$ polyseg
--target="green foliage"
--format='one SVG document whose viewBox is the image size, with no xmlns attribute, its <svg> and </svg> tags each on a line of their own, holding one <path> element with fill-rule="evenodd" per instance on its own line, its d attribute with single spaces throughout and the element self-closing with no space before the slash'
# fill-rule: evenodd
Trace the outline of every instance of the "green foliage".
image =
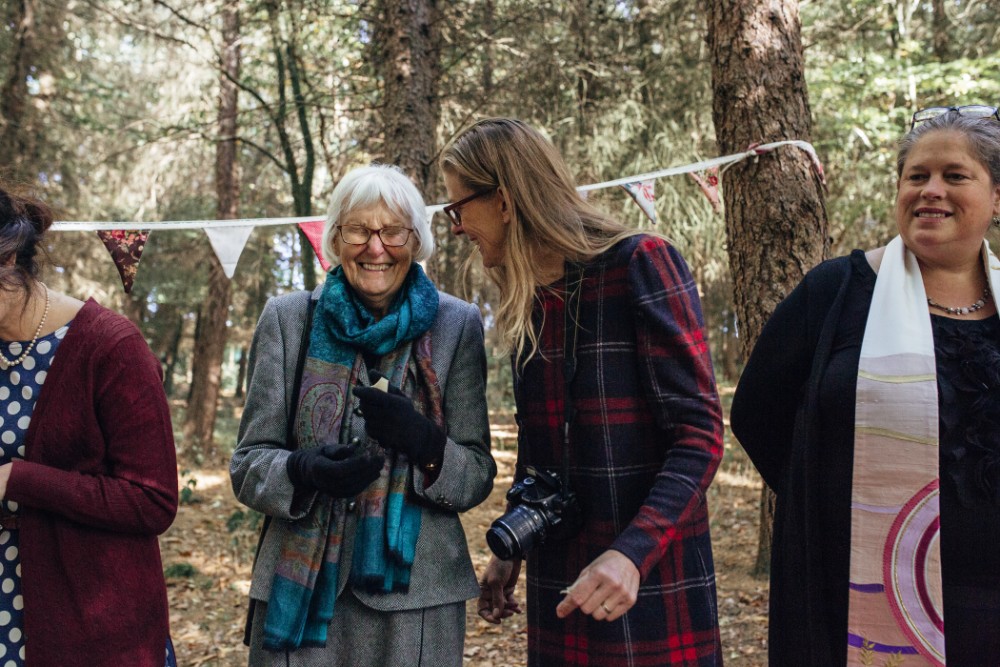
<svg viewBox="0 0 1000 667">
<path fill-rule="evenodd" d="M 164 577 L 168 579 L 174 578 L 183 579 L 191 579 L 197 576 L 199 573 L 196 567 L 189 563 L 185 562 L 179 562 L 168 565 L 164 570 Z"/>
<path fill-rule="evenodd" d="M 195 490 L 197 485 L 197 481 L 194 477 L 189 477 L 180 488 L 179 493 L 179 503 L 184 505 L 197 503 L 201 501 L 195 496 Z M 184 474 L 182 471 L 182 477 Z"/>
<path fill-rule="evenodd" d="M 263 514 L 251 509 L 245 511 L 241 510 L 237 510 L 230 515 L 226 521 L 226 525 L 228 532 L 232 533 L 238 530 L 245 530 L 256 533 L 259 529 L 261 523 L 263 519 Z"/>
<path fill-rule="evenodd" d="M 580 183 L 607 180 L 716 156 L 704 4 L 693 0 L 486 0 L 436 4 L 441 14 L 440 145 L 476 118 L 494 115 L 518 116 L 543 129 L 562 151 Z M 208 219 L 215 217 L 214 174 L 221 2 L 153 3 L 110 0 L 100 3 L 42 3 L 36 17 L 39 36 L 31 52 L 30 102 L 22 136 L 32 152 L 13 160 L 67 219 L 123 220 Z M 826 202 L 834 255 L 881 244 L 893 234 L 894 146 L 918 107 L 1000 100 L 1000 10 L 995 3 L 944 0 L 944 15 L 934 17 L 934 3 L 875 0 L 802 0 L 800 5 L 813 126 L 812 136 L 829 178 Z M 379 0 L 321 2 L 244 0 L 241 4 L 241 53 L 239 137 L 240 215 L 247 217 L 286 216 L 307 210 L 322 213 L 331 189 L 344 172 L 383 153 L 378 118 L 384 88 L 370 57 Z M 183 403 L 199 309 L 205 298 L 210 247 L 202 231 L 153 233 L 130 297 L 124 295 L 108 254 L 93 234 L 63 233 L 53 239 L 52 257 L 57 268 L 44 276 L 54 288 L 98 300 L 131 314 L 168 372 L 167 389 Z M 677 177 L 656 181 L 658 230 L 673 239 L 688 261 L 700 287 L 712 348 L 731 368 L 734 327 L 723 215 L 714 211 L 691 180 Z M 301 240 L 292 228 L 262 226 L 251 236 L 234 277 L 229 336 L 231 349 L 245 349 L 266 298 L 303 285 Z M 461 268 L 471 249 L 439 218 L 434 225 L 439 250 L 430 268 L 440 285 L 462 294 Z M 497 291 L 474 265 L 464 284 L 484 315 L 491 350 L 495 336 L 490 315 Z M 593 201 L 638 227 L 651 225 L 622 190 L 593 192 Z M 0 9 L 0 81 L 6 81 L 13 65 L 15 2 Z M 509 365 L 503 357 L 490 362 L 490 405 L 509 406 Z M 239 410 L 231 410 L 223 438 L 230 445 Z"/>
<path fill-rule="evenodd" d="M 900 4 L 861 0 L 830 3 L 803 3 L 803 29 L 807 50 L 807 75 L 814 118 L 814 142 L 826 166 L 830 188 L 827 200 L 834 254 L 843 254 L 855 247 L 875 247 L 896 234 L 891 212 L 895 186 L 895 151 L 898 140 L 909 128 L 911 113 L 923 107 L 981 102 L 995 104 L 1000 97 L 1000 60 L 986 44 L 995 29 L 997 10 L 982 3 L 968 7 L 964 3 L 946 2 L 947 30 L 952 48 L 944 59 L 933 53 L 933 17 L 927 3 L 907 3 L 914 10 L 907 15 Z"/>
</svg>

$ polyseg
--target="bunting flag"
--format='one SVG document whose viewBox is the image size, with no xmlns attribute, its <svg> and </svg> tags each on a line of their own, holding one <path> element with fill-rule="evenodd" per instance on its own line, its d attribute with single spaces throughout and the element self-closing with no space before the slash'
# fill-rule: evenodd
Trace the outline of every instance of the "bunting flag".
<svg viewBox="0 0 1000 667">
<path fill-rule="evenodd" d="M 240 256 L 250 235 L 254 231 L 254 226 L 241 226 L 237 227 L 205 227 L 204 230 L 210 241 L 211 245 L 217 256 L 227 277 L 232 280 Z"/>
<path fill-rule="evenodd" d="M 658 222 L 655 209 L 654 182 L 652 179 L 630 183 L 620 185 L 632 198 L 639 206 L 645 214 L 654 225 Z"/>
<path fill-rule="evenodd" d="M 708 199 L 714 211 L 718 213 L 720 209 L 720 201 L 718 189 L 719 181 L 718 174 L 719 170 L 717 166 L 706 169 L 703 176 L 697 172 L 689 172 L 689 176 L 697 183 L 699 187 Z"/>
<path fill-rule="evenodd" d="M 96 232 L 111 255 L 121 278 L 125 293 L 130 293 L 140 260 L 151 230 L 136 230 L 100 230 Z"/>
<path fill-rule="evenodd" d="M 228 277 L 232 278 L 237 262 L 250 234 L 255 227 L 296 224 L 306 236 L 325 272 L 331 268 L 322 255 L 322 235 L 325 218 L 306 217 L 258 218 L 253 219 L 135 222 L 57 221 L 49 228 L 53 231 L 96 231 L 114 259 L 126 292 L 130 291 L 146 241 L 152 230 L 204 229 Z M 743 152 L 603 182 L 576 187 L 580 197 L 586 201 L 589 191 L 619 186 L 625 189 L 652 222 L 656 224 L 654 181 L 663 177 L 687 174 L 697 183 L 715 210 L 719 210 L 719 187 L 721 174 L 728 166 L 747 159 L 754 160 L 781 147 L 793 147 L 806 152 L 820 183 L 826 185 L 824 170 L 813 146 L 802 140 L 784 140 L 765 144 L 752 144 Z M 436 204 L 425 207 L 429 217 L 442 210 L 446 204 Z M 146 226 L 145 230 L 136 229 L 137 223 Z"/>
<path fill-rule="evenodd" d="M 310 243 L 322 267 L 324 272 L 329 271 L 331 265 L 326 260 L 323 255 L 322 248 L 322 235 L 325 223 L 325 219 L 314 220 L 296 223 L 306 236 Z"/>
</svg>

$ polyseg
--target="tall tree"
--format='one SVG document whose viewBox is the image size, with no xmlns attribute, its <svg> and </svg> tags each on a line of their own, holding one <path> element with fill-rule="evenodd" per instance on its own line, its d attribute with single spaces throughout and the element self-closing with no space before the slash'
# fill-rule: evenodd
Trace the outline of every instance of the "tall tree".
<svg viewBox="0 0 1000 667">
<path fill-rule="evenodd" d="M 207 297 L 199 312 L 199 323 L 192 363 L 192 383 L 184 425 L 184 444 L 188 452 L 201 454 L 214 453 L 213 435 L 221 383 L 222 357 L 227 339 L 227 323 L 232 296 L 230 279 L 226 275 L 215 253 L 209 255 Z M 231 0 L 222 7 L 222 47 L 220 53 L 218 124 L 219 137 L 216 145 L 215 178 L 217 197 L 217 219 L 237 219 L 239 211 L 239 189 L 237 150 L 238 81 L 240 73 L 240 34 L 238 0 Z"/>
<path fill-rule="evenodd" d="M 441 79 L 439 12 L 436 0 L 380 0 L 377 28 L 371 45 L 376 72 L 383 85 L 381 100 L 381 121 L 384 140 L 382 153 L 384 161 L 400 166 L 413 180 L 426 199 L 433 200 L 440 189 L 437 176 L 437 129 L 440 122 L 439 84 Z"/>
<path fill-rule="evenodd" d="M 14 11 L 8 25 L 14 27 L 13 47 L 9 56 L 10 60 L 9 70 L 0 90 L 0 117 L 3 121 L 3 125 L 0 129 L 0 155 L 21 157 L 28 152 L 30 135 L 22 129 L 28 103 L 28 77 L 34 64 L 32 59 L 36 40 L 35 8 L 33 0 L 22 0 L 12 4 Z"/>
<path fill-rule="evenodd" d="M 762 156 L 759 160 L 739 162 L 725 172 L 723 185 L 730 266 L 735 285 L 735 301 L 745 355 L 749 354 L 763 326 L 781 299 L 788 294 L 810 269 L 828 255 L 827 223 L 822 190 L 808 156 L 795 148 L 788 148 Z M 797 0 L 714 0 L 709 4 L 708 39 L 712 55 L 713 117 L 720 154 L 730 154 L 746 150 L 750 145 L 789 139 L 810 140 L 811 120 L 805 77 Z M 763 489 L 757 571 L 764 572 L 769 568 L 773 495 L 767 488 Z"/>
<path fill-rule="evenodd" d="M 438 189 L 436 174 L 437 143 L 436 133 L 440 115 L 438 92 L 440 65 L 439 13 L 436 0 L 381 0 L 375 38 L 372 43 L 376 70 L 383 83 L 381 113 L 384 136 L 383 152 L 386 162 L 398 165 L 413 178 L 422 192 L 427 194 Z"/>
<path fill-rule="evenodd" d="M 66 10 L 64 3 L 49 3 L 36 0 L 19 0 L 6 3 L 0 10 L 0 78 L 0 156 L 4 157 L 0 169 L 9 179 L 31 182 L 60 163 L 54 154 L 57 141 L 47 130 L 55 118 L 51 102 L 58 92 L 57 84 L 63 52 L 62 43 L 64 37 L 63 20 Z"/>
</svg>

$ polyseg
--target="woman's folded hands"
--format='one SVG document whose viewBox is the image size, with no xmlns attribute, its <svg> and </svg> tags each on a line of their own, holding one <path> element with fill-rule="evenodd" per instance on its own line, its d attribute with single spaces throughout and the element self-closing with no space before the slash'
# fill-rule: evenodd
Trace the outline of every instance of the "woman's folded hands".
<svg viewBox="0 0 1000 667">
<path fill-rule="evenodd" d="M 353 497 L 362 491 L 378 477 L 384 464 L 384 457 L 373 453 L 362 453 L 357 446 L 337 444 L 328 444 L 310 448 L 297 450 L 288 457 L 286 467 L 289 478 L 297 488 L 318 491 L 336 497 Z"/>
<path fill-rule="evenodd" d="M 446 442 L 446 435 L 443 430 L 415 409 L 412 401 L 397 387 L 390 385 L 387 392 L 371 387 L 354 387 L 354 394 L 360 401 L 368 435 L 379 442 L 384 447 L 405 453 L 416 464 L 426 466 L 440 462 L 443 456 Z M 373 384 L 383 377 L 374 371 L 369 373 Z"/>
</svg>

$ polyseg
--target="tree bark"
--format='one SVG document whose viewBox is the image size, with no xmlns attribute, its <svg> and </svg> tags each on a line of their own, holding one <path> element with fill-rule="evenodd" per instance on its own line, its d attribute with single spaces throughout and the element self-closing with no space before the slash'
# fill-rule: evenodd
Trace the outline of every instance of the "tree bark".
<svg viewBox="0 0 1000 667">
<path fill-rule="evenodd" d="M 399 166 L 414 182 L 427 202 L 435 201 L 440 191 L 437 169 L 438 148 L 436 131 L 440 120 L 439 84 L 441 75 L 440 50 L 440 11 L 436 0 L 379 0 L 380 21 L 371 45 L 375 69 L 384 86 L 381 103 L 381 121 L 384 140 L 382 161 Z M 436 270 L 441 264 L 429 262 L 426 267 L 429 276 L 445 291 L 454 291 L 450 272 L 440 276 Z M 436 237 L 442 244 L 447 245 L 448 225 L 438 227 Z"/>
<path fill-rule="evenodd" d="M 222 358 L 228 335 L 227 322 L 231 297 L 231 283 L 214 253 L 209 253 L 208 295 L 201 314 L 198 336 L 195 341 L 192 363 L 192 385 L 183 429 L 185 453 L 203 456 L 215 454 L 213 435 L 221 383 Z M 219 138 L 216 147 L 215 179 L 216 183 L 218 219 L 236 219 L 239 211 L 239 189 L 236 136 L 238 103 L 238 90 L 235 84 L 239 77 L 240 61 L 238 4 L 235 0 L 222 7 L 222 41 L 219 107 L 218 116 Z"/>
<path fill-rule="evenodd" d="M 28 97 L 27 79 L 31 69 L 36 34 L 35 15 L 35 4 L 33 0 L 22 0 L 15 5 L 11 23 L 16 26 L 13 43 L 10 53 L 9 73 L 0 90 L 0 120 L 4 124 L 0 128 L 0 153 L 7 164 L 5 171 L 11 170 L 11 165 L 20 163 L 31 151 L 31 137 L 23 129 Z M 8 173 L 8 177 L 20 178 L 13 168 L 14 174 Z"/>
<path fill-rule="evenodd" d="M 240 349 L 240 353 L 236 383 L 234 395 L 237 399 L 244 399 L 246 377 L 248 368 L 249 345 L 245 344 Z"/>
<path fill-rule="evenodd" d="M 164 366 L 164 391 L 169 398 L 174 398 L 174 376 L 177 364 L 180 357 L 180 348 L 183 337 L 184 325 L 184 316 L 179 309 L 173 315 L 174 322 L 170 342 L 162 359 Z"/>
<path fill-rule="evenodd" d="M 426 198 L 438 191 L 437 174 L 437 145 L 436 130 L 440 120 L 439 82 L 441 74 L 439 39 L 439 10 L 436 0 L 381 0 L 381 21 L 373 42 L 376 68 L 384 84 L 382 100 L 382 120 L 384 135 L 384 160 L 401 167 L 414 181 Z"/>
<path fill-rule="evenodd" d="M 949 45 L 949 23 L 946 12 L 945 5 L 945 0 L 933 0 L 932 7 L 933 14 L 932 23 L 932 32 L 933 50 L 936 57 L 940 62 L 946 62 L 948 59 Z"/>
<path fill-rule="evenodd" d="M 735 303 L 745 357 L 751 351 L 762 328 L 779 302 L 799 283 L 807 271 L 828 256 L 829 243 L 823 191 L 807 154 L 793 147 L 784 147 L 758 158 L 733 164 L 722 177 L 730 265 L 735 287 Z M 790 139 L 810 140 L 811 122 L 804 70 L 797 0 L 712 0 L 709 11 L 708 39 L 712 55 L 713 117 L 720 154 L 743 152 L 751 145 Z M 760 574 L 769 569 L 773 499 L 764 495 L 756 570 Z"/>
<path fill-rule="evenodd" d="M 295 39 L 295 24 L 293 19 L 289 37 L 283 34 L 281 16 L 281 1 L 269 0 L 266 5 L 274 62 L 275 84 L 278 100 L 269 114 L 278 138 L 283 158 L 283 168 L 288 177 L 292 195 L 295 217 L 312 216 L 312 190 L 316 159 L 308 107 L 304 92 L 307 87 L 306 73 L 301 66 Z M 315 264 L 315 253 L 304 232 L 298 230 L 301 249 L 301 265 L 305 290 L 313 290 L 318 281 Z M 289 102 L 286 87 L 290 87 L 292 95 L 291 101 L 302 147 L 302 163 L 300 167 L 295 148 L 297 141 L 289 132 Z"/>
</svg>

